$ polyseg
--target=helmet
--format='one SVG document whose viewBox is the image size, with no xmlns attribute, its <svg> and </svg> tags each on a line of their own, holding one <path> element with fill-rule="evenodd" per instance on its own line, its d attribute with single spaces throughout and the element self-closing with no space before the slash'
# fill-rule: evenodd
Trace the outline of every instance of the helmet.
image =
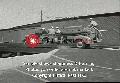
<svg viewBox="0 0 120 83">
<path fill-rule="evenodd" d="M 93 18 L 90 18 L 91 21 Z"/>
<path fill-rule="evenodd" d="M 56 27 L 57 30 L 59 27 Z"/>
<path fill-rule="evenodd" d="M 46 28 L 41 28 L 44 30 Z"/>
</svg>

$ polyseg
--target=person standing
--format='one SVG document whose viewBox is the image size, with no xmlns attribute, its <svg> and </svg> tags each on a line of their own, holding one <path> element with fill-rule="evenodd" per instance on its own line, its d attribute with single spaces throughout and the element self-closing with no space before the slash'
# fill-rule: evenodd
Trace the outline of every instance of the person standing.
<svg viewBox="0 0 120 83">
<path fill-rule="evenodd" d="M 59 27 L 56 27 L 56 31 L 55 31 L 57 38 L 56 36 L 57 43 L 59 40 L 61 44 L 62 42 L 61 29 L 60 31 Z"/>
<path fill-rule="evenodd" d="M 47 34 L 47 32 L 45 28 L 42 28 L 42 34 Z"/>
<path fill-rule="evenodd" d="M 61 32 L 62 31 L 58 28 L 60 27 L 56 27 L 56 31 L 55 32 L 56 34 L 60 34 Z"/>
<path fill-rule="evenodd" d="M 49 39 L 47 35 L 48 35 L 48 33 L 45 28 L 42 28 L 42 36 L 41 34 L 42 41 L 44 44 L 49 42 Z"/>
<path fill-rule="evenodd" d="M 50 29 L 48 29 L 48 34 L 55 35 L 55 30 L 53 26 L 52 25 Z"/>
<path fill-rule="evenodd" d="M 48 29 L 49 39 L 50 37 L 50 42 L 53 43 L 54 42 L 55 30 L 53 26 L 52 25 L 50 29 Z"/>
</svg>

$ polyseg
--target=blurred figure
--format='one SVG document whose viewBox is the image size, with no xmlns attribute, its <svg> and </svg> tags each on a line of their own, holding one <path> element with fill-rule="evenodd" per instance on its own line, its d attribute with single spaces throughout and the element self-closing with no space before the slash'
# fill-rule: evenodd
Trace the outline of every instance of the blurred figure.
<svg viewBox="0 0 120 83">
<path fill-rule="evenodd" d="M 55 30 L 53 26 L 52 25 L 50 29 L 48 29 L 49 39 L 50 37 L 50 42 L 53 43 L 54 42 Z"/>
<path fill-rule="evenodd" d="M 94 41 L 95 40 L 97 35 L 97 29 L 96 31 L 98 24 L 97 22 L 92 19 L 94 18 L 90 18 L 90 25 L 88 27 L 90 28 L 91 34 L 91 39 L 92 37 Z"/>
<path fill-rule="evenodd" d="M 42 28 L 42 34 L 48 34 L 45 28 Z"/>
<path fill-rule="evenodd" d="M 56 34 L 60 34 L 61 32 L 59 28 L 60 27 L 56 27 L 56 31 L 55 32 Z"/>
<path fill-rule="evenodd" d="M 13 44 L 13 39 L 12 42 Z"/>
<path fill-rule="evenodd" d="M 94 18 L 90 18 L 90 27 L 97 27 L 98 25 L 98 23 L 97 22 L 92 19 Z"/>
<path fill-rule="evenodd" d="M 56 26 L 56 32 L 55 30 L 56 37 L 55 41 L 58 43 L 62 43 L 62 40 L 61 37 L 62 39 L 61 35 L 61 31 L 58 26 L 57 28 Z"/>
<path fill-rule="evenodd" d="M 50 29 L 48 29 L 48 34 L 56 35 L 55 34 L 55 30 L 53 26 L 52 25 Z"/>
<path fill-rule="evenodd" d="M 49 39 L 47 35 L 48 33 L 45 28 L 42 28 L 42 32 L 41 39 L 42 37 L 42 42 L 45 44 L 49 42 Z"/>
</svg>

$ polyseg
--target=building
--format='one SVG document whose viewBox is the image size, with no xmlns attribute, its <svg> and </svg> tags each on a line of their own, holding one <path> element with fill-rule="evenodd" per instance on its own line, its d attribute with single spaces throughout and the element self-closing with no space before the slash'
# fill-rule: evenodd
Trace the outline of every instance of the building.
<svg viewBox="0 0 120 83">
<path fill-rule="evenodd" d="M 0 42 L 7 42 L 22 43 L 26 35 L 30 34 L 31 33 L 36 33 L 42 31 L 40 30 L 42 27 L 46 28 L 50 28 L 50 26 L 58 27 L 63 28 L 71 26 L 78 26 L 87 27 L 87 26 L 89 23 L 89 17 L 90 19 L 92 17 L 99 25 L 98 29 L 108 30 L 104 32 L 102 32 L 103 37 L 103 41 L 100 43 L 98 44 L 105 45 L 120 45 L 120 12 L 114 12 L 116 13 L 111 13 L 99 14 L 95 15 L 83 16 L 68 18 L 59 19 L 47 21 L 42 22 L 42 23 L 40 22 L 26 25 L 14 27 L 9 29 L 4 29 L 0 30 Z"/>
</svg>

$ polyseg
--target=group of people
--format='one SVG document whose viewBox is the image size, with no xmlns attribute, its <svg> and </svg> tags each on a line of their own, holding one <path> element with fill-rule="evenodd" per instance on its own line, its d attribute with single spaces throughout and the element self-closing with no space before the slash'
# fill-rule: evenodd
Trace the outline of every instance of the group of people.
<svg viewBox="0 0 120 83">
<path fill-rule="evenodd" d="M 47 30 L 44 28 L 42 28 L 42 35 L 47 34 L 49 35 L 49 41 L 47 42 L 52 42 L 50 43 L 57 42 L 59 38 L 60 41 L 61 39 L 61 34 L 60 36 L 61 33 L 61 29 L 60 31 L 59 27 L 54 28 L 52 25 L 51 28 Z M 57 35 L 57 36 L 56 37 L 56 35 Z"/>
<path fill-rule="evenodd" d="M 59 27 L 56 27 L 56 30 L 52 25 L 50 29 L 48 29 L 48 31 L 44 28 L 42 28 L 42 34 L 51 34 L 49 35 L 60 34 L 61 33 L 61 29 L 60 31 Z"/>
<path fill-rule="evenodd" d="M 61 33 L 61 29 L 60 31 L 59 27 L 54 28 L 52 25 L 51 28 L 47 30 L 44 28 L 42 28 L 42 34 L 51 34 L 49 35 L 60 34 Z M 95 33 L 94 28 L 97 28 L 98 24 L 97 22 L 92 19 L 94 18 L 90 18 L 90 26 L 89 24 L 87 28 L 90 29 L 91 29 L 92 33 L 94 33 L 94 31 Z"/>
<path fill-rule="evenodd" d="M 52 25 L 51 28 L 47 30 L 44 28 L 42 28 L 42 34 L 48 34 L 49 36 L 49 40 L 53 43 L 55 41 L 62 40 L 62 36 L 60 35 L 61 33 L 61 29 L 60 31 L 59 27 L 55 27 L 55 29 Z M 88 31 L 90 31 L 91 37 L 91 38 L 95 38 L 96 36 L 96 29 L 94 29 L 98 27 L 98 23 L 97 22 L 93 20 L 93 18 L 88 19 L 90 20 L 90 23 L 87 28 L 84 28 Z M 56 37 L 56 35 L 57 35 L 57 36 Z"/>
</svg>

